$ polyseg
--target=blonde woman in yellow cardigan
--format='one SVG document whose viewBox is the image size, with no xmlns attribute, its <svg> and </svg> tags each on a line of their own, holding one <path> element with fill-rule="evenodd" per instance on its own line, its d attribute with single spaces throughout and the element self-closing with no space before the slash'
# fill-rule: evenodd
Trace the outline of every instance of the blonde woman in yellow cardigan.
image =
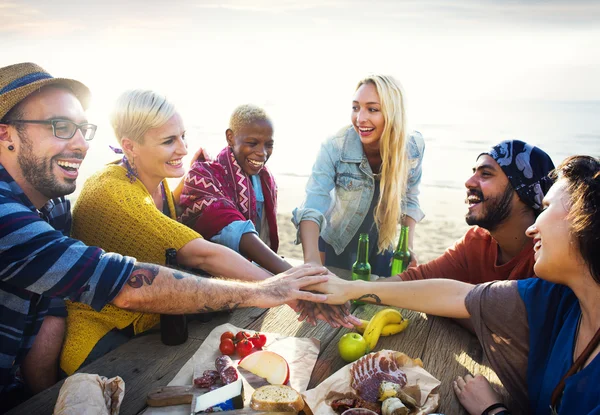
<svg viewBox="0 0 600 415">
<path fill-rule="evenodd" d="M 134 257 L 139 261 L 161 264 L 165 264 L 165 249 L 176 248 L 178 263 L 187 267 L 200 268 L 214 275 L 241 280 L 257 280 L 267 278 L 269 274 L 226 247 L 206 241 L 196 232 L 175 220 L 176 215 L 173 197 L 165 179 L 185 175 L 182 159 L 187 153 L 184 125 L 174 106 L 163 97 L 151 91 L 127 91 L 118 100 L 111 121 L 115 134 L 124 154 L 123 158 L 106 166 L 87 180 L 73 210 L 72 236 L 91 246 L 98 246 L 107 251 Z M 88 363 L 158 323 L 159 315 L 127 311 L 108 304 L 99 313 L 81 303 L 67 302 L 67 333 L 61 356 L 61 369 L 70 375 L 84 363 Z"/>
</svg>

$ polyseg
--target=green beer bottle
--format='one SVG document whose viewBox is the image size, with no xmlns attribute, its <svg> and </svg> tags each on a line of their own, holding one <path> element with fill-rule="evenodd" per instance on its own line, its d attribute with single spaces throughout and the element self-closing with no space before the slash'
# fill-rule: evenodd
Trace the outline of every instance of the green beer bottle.
<svg viewBox="0 0 600 415">
<path fill-rule="evenodd" d="M 402 226 L 398 244 L 393 256 L 391 268 L 391 276 L 397 275 L 401 273 L 407 269 L 410 262 L 411 258 L 410 252 L 408 248 L 409 232 L 409 226 Z"/>
<path fill-rule="evenodd" d="M 371 273 L 371 267 L 368 261 L 368 244 L 369 246 L 368 234 L 361 233 L 359 236 L 357 256 L 356 262 L 352 265 L 352 280 L 360 280 L 369 281 Z"/>
</svg>

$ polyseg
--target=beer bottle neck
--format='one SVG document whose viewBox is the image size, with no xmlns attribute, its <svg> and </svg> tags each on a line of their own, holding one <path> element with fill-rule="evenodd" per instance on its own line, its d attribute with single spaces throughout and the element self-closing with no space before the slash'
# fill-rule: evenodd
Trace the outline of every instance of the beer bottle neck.
<svg viewBox="0 0 600 415">
<path fill-rule="evenodd" d="M 360 237 L 358 245 L 357 260 L 358 263 L 367 263 L 368 244 L 368 240 L 361 238 Z"/>
<path fill-rule="evenodd" d="M 401 234 L 398 249 L 403 252 L 404 252 L 408 251 L 409 233 L 409 227 L 407 226 L 402 226 L 401 229 Z"/>
</svg>

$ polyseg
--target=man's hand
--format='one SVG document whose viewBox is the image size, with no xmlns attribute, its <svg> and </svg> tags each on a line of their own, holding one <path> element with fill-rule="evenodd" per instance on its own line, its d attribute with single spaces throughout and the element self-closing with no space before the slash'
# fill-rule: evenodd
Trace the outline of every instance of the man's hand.
<svg viewBox="0 0 600 415">
<path fill-rule="evenodd" d="M 258 291 L 255 306 L 262 308 L 269 308 L 299 300 L 315 302 L 323 302 L 327 300 L 327 296 L 322 294 L 317 294 L 302 290 L 314 284 L 325 283 L 329 280 L 328 270 L 324 267 L 304 264 L 290 269 L 284 272 L 262 281 L 257 285 Z"/>
</svg>

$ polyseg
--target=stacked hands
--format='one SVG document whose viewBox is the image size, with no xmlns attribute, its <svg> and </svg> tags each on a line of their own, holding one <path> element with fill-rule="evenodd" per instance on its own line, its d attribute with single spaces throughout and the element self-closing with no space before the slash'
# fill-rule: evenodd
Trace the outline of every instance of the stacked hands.
<svg viewBox="0 0 600 415">
<path fill-rule="evenodd" d="M 351 314 L 348 300 L 341 301 L 342 295 L 331 295 L 344 281 L 323 266 L 312 264 L 304 264 L 290 269 L 282 273 L 267 279 L 260 283 L 265 290 L 266 294 L 260 301 L 260 307 L 265 308 L 274 307 L 284 302 L 300 315 L 298 320 L 315 325 L 317 320 L 321 320 L 336 328 L 341 326 L 351 328 L 362 323 L 359 319 Z M 323 292 L 327 294 L 320 294 L 315 291 Z"/>
</svg>

